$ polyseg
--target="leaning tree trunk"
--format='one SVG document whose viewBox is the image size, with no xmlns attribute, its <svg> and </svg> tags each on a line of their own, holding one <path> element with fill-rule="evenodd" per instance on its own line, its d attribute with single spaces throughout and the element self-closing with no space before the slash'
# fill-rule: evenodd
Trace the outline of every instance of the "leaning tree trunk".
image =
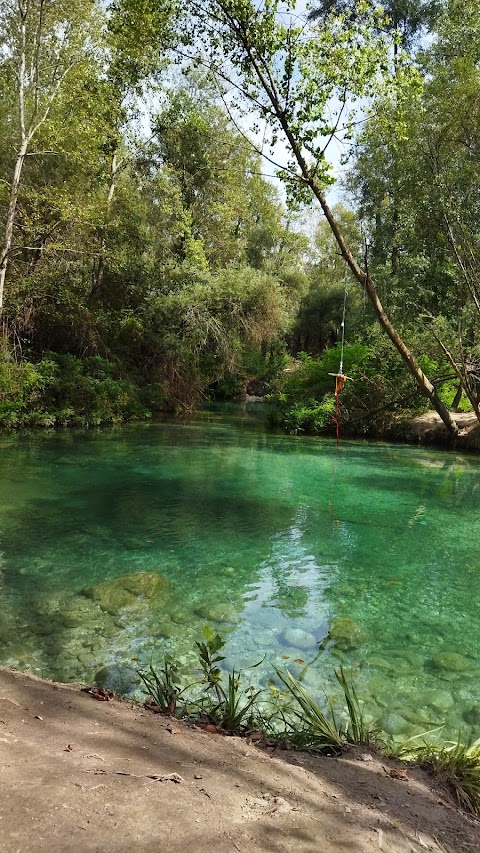
<svg viewBox="0 0 480 853">
<path fill-rule="evenodd" d="M 356 279 L 364 289 L 373 307 L 379 323 L 383 331 L 387 334 L 415 379 L 421 392 L 430 402 L 439 415 L 451 436 L 458 436 L 458 427 L 450 412 L 439 396 L 433 384 L 424 373 L 417 361 L 396 330 L 383 307 L 375 287 L 374 283 L 369 274 L 361 269 L 345 242 L 343 235 L 329 206 L 320 188 L 312 177 L 310 183 L 313 192 L 320 204 L 345 260 Z"/>
<path fill-rule="evenodd" d="M 310 169 L 299 144 L 289 124 L 286 113 L 283 109 L 270 78 L 267 78 L 255 55 L 251 52 L 249 44 L 243 43 L 251 64 L 255 70 L 258 79 L 270 101 L 277 119 L 284 133 L 300 169 L 302 181 L 309 186 L 320 205 L 345 261 L 357 281 L 365 291 L 373 307 L 380 326 L 390 339 L 416 381 L 421 392 L 430 402 L 441 418 L 450 436 L 456 437 L 459 431 L 457 425 L 448 409 L 440 398 L 433 384 L 424 373 L 417 361 L 395 329 L 382 305 L 373 281 L 368 272 L 361 268 L 348 246 L 336 219 L 315 176 Z"/>
</svg>

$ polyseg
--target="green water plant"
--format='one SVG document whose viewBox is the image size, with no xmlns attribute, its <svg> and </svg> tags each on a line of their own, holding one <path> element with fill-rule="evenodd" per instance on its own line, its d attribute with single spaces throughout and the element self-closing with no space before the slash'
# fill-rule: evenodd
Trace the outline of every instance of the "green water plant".
<svg viewBox="0 0 480 853">
<path fill-rule="evenodd" d="M 244 730 L 251 731 L 258 727 L 259 716 L 257 706 L 257 700 L 262 691 L 256 690 L 252 687 L 244 688 L 242 682 L 242 674 L 234 669 L 228 675 L 227 687 L 219 686 L 221 697 L 220 701 L 209 708 L 208 715 L 211 721 L 227 732 L 240 733 Z"/>
<path fill-rule="evenodd" d="M 213 691 L 216 695 L 218 702 L 222 702 L 223 696 L 221 685 L 222 672 L 218 664 L 225 660 L 224 656 L 220 654 L 225 645 L 225 640 L 217 633 L 216 635 L 207 625 L 202 631 L 204 642 L 196 641 L 200 664 L 207 691 Z"/>
<path fill-rule="evenodd" d="M 376 739 L 376 734 L 367 723 L 361 708 L 354 684 L 346 678 L 342 665 L 340 669 L 335 672 L 336 678 L 343 690 L 347 707 L 348 717 L 345 729 L 345 734 L 349 742 L 357 744 L 368 744 Z"/>
<path fill-rule="evenodd" d="M 270 696 L 263 690 L 244 685 L 243 673 L 234 669 L 227 673 L 218 666 L 226 659 L 222 653 L 226 640 L 208 628 L 204 628 L 202 641 L 196 642 L 201 672 L 200 679 L 183 687 L 179 668 L 171 655 L 165 655 L 163 666 L 157 671 L 152 664 L 139 675 L 148 694 L 147 706 L 168 714 L 207 721 L 225 732 L 244 735 L 257 729 L 278 744 L 287 743 L 289 747 L 327 755 L 339 754 L 350 744 L 372 744 L 385 755 L 422 766 L 451 789 L 460 807 L 480 817 L 480 739 L 469 745 L 463 744 L 461 740 L 444 744 L 427 742 L 427 738 L 441 731 L 442 726 L 412 737 L 399 746 L 385 741 L 367 723 L 353 682 L 341 666 L 335 674 L 344 695 L 345 707 L 338 708 L 331 697 L 325 696 L 325 703 L 319 704 L 288 670 L 274 669 L 281 686 L 270 686 Z M 184 696 L 184 703 L 180 708 L 178 700 Z"/>
<path fill-rule="evenodd" d="M 340 752 L 346 744 L 346 738 L 336 717 L 333 701 L 327 698 L 328 710 L 326 714 L 320 707 L 288 670 L 284 671 L 277 669 L 276 674 L 294 701 L 293 705 L 285 718 L 286 728 L 282 734 L 295 748 L 324 753 Z"/>
<path fill-rule="evenodd" d="M 187 687 L 182 688 L 178 665 L 174 661 L 173 657 L 167 654 L 164 658 L 164 662 L 163 667 L 156 671 L 151 663 L 147 670 L 138 672 L 141 679 L 151 698 L 151 704 L 160 709 L 167 714 L 175 714 L 179 697 L 184 693 Z"/>
<path fill-rule="evenodd" d="M 347 714 L 345 720 L 341 720 L 331 697 L 326 697 L 326 708 L 325 712 L 312 698 L 288 670 L 284 672 L 277 670 L 277 675 L 294 701 L 293 707 L 288 709 L 284 717 L 286 724 L 285 734 L 292 745 L 298 748 L 327 753 L 341 751 L 348 743 L 357 744 L 369 744 L 376 740 L 376 734 L 366 723 L 354 685 L 348 680 L 342 666 L 335 674 L 344 694 Z"/>
<path fill-rule="evenodd" d="M 258 697 L 263 692 L 252 687 L 244 688 L 243 683 L 242 673 L 234 669 L 228 674 L 226 687 L 223 683 L 224 674 L 218 665 L 226 659 L 221 653 L 226 641 L 206 626 L 203 631 L 203 642 L 196 641 L 206 694 L 199 702 L 199 707 L 205 712 L 212 723 L 227 731 L 240 733 L 246 728 L 250 730 L 256 727 L 258 719 L 258 714 L 256 705 Z M 262 661 L 259 661 L 254 667 L 259 666 Z M 213 692 L 215 700 L 210 699 Z"/>
<path fill-rule="evenodd" d="M 461 742 L 460 737 L 456 742 L 450 742 L 440 747 L 424 747 L 418 754 L 418 759 L 422 765 L 451 789 L 460 807 L 480 817 L 480 739 L 467 746 Z"/>
</svg>

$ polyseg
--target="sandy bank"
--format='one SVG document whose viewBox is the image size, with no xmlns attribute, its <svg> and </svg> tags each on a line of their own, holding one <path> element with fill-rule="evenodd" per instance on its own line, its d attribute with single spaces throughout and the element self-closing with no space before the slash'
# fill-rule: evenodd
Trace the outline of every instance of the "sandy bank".
<svg viewBox="0 0 480 853">
<path fill-rule="evenodd" d="M 285 851 L 300 853 L 423 853 L 427 850 L 452 853 L 473 853 L 480 849 L 480 824 L 455 810 L 446 792 L 432 788 L 431 781 L 422 771 L 408 770 L 408 782 L 387 775 L 395 766 L 364 748 L 339 759 L 320 759 L 297 753 L 264 751 L 243 740 L 203 732 L 118 701 L 100 702 L 72 687 L 48 682 L 0 669 L 0 851 L 7 853 L 85 851 L 127 853 L 138 851 L 178 853 Z M 176 773 L 181 781 L 164 778 Z"/>
</svg>

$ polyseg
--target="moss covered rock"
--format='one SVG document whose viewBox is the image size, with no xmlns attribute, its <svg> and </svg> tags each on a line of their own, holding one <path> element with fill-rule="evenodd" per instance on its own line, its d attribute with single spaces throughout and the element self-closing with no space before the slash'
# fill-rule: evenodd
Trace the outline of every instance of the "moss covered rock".
<svg viewBox="0 0 480 853">
<path fill-rule="evenodd" d="M 124 608 L 136 604 L 138 598 L 145 598 L 149 600 L 158 599 L 166 600 L 170 597 L 171 591 L 169 582 L 163 575 L 152 572 L 140 572 L 125 575 L 101 583 L 83 590 L 83 594 L 97 603 L 104 611 L 114 615 Z"/>
<path fill-rule="evenodd" d="M 171 593 L 171 589 L 169 581 L 161 574 L 154 572 L 141 572 L 125 575 L 120 578 L 123 588 L 133 595 L 149 598 L 157 597 L 160 595 L 164 597 L 169 597 Z"/>
<path fill-rule="evenodd" d="M 432 660 L 433 665 L 436 669 L 449 671 L 452 672 L 461 672 L 469 670 L 472 665 L 470 661 L 460 654 L 453 652 L 443 652 L 436 655 Z"/>
<path fill-rule="evenodd" d="M 330 638 L 336 646 L 344 651 L 352 650 L 358 648 L 366 642 L 367 636 L 366 632 L 349 617 L 342 617 L 338 616 L 333 619 L 330 625 L 328 634 Z"/>
<path fill-rule="evenodd" d="M 224 623 L 234 623 L 239 621 L 239 618 L 234 607 L 226 603 L 214 603 L 198 606 L 195 611 L 196 615 L 211 622 Z"/>
</svg>

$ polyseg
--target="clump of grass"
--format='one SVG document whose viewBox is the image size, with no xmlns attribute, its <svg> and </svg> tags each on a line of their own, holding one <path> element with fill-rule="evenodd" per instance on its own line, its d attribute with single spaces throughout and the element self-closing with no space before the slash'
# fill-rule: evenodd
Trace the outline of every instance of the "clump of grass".
<svg viewBox="0 0 480 853">
<path fill-rule="evenodd" d="M 442 780 L 453 792 L 459 806 L 480 817 L 480 738 L 467 747 L 460 740 L 441 747 L 425 747 L 418 755 L 421 764 Z"/>
<path fill-rule="evenodd" d="M 374 734 L 365 721 L 353 683 L 349 682 L 342 667 L 336 673 L 336 677 L 344 693 L 348 720 L 340 722 L 331 697 L 326 697 L 327 709 L 325 713 L 316 701 L 307 693 L 301 683 L 295 679 L 289 671 L 283 672 L 277 670 L 277 675 L 294 701 L 294 707 L 289 711 L 293 719 L 287 727 L 286 735 L 291 744 L 297 748 L 326 753 L 338 753 L 348 744 L 370 744 L 374 739 Z"/>
<path fill-rule="evenodd" d="M 277 669 L 277 675 L 289 694 L 293 697 L 294 704 L 290 712 L 291 719 L 286 718 L 287 725 L 286 730 L 283 734 L 295 748 L 324 753 L 338 753 L 344 748 L 346 741 L 345 737 L 337 721 L 332 700 L 327 699 L 328 709 L 328 714 L 324 713 L 321 708 L 287 669 L 284 673 Z"/>
<path fill-rule="evenodd" d="M 170 655 L 165 655 L 164 660 L 164 666 L 157 671 L 151 663 L 147 671 L 138 671 L 139 676 L 144 684 L 151 699 L 151 704 L 157 707 L 167 714 L 175 714 L 177 706 L 178 699 L 187 688 L 181 688 L 181 683 L 178 666 Z"/>
<path fill-rule="evenodd" d="M 203 679 L 205 694 L 210 694 L 208 702 L 200 701 L 199 706 L 207 715 L 211 722 L 230 733 L 241 733 L 246 730 L 252 730 L 258 723 L 259 716 L 257 706 L 257 699 L 263 691 L 257 690 L 252 687 L 244 688 L 243 684 L 242 673 L 234 669 L 228 674 L 227 685 L 224 686 L 222 678 L 223 674 L 218 665 L 225 659 L 222 653 L 226 641 L 206 627 L 203 631 L 203 642 L 196 642 Z M 259 660 L 252 668 L 261 665 Z M 216 697 L 212 702 L 211 693 Z"/>
<path fill-rule="evenodd" d="M 225 689 L 220 684 L 221 700 L 209 709 L 208 715 L 212 722 L 224 730 L 231 733 L 241 733 L 245 730 L 251 731 L 258 726 L 258 715 L 256 705 L 258 697 L 262 692 L 261 690 L 255 691 L 253 687 L 243 688 L 241 673 L 232 670 L 228 675 L 228 681 Z"/>
<path fill-rule="evenodd" d="M 376 739 L 375 733 L 368 725 L 365 720 L 353 682 L 348 682 L 342 666 L 340 670 L 335 673 L 337 679 L 344 693 L 348 714 L 348 719 L 345 731 L 345 736 L 350 743 L 359 744 L 369 744 Z"/>
</svg>

